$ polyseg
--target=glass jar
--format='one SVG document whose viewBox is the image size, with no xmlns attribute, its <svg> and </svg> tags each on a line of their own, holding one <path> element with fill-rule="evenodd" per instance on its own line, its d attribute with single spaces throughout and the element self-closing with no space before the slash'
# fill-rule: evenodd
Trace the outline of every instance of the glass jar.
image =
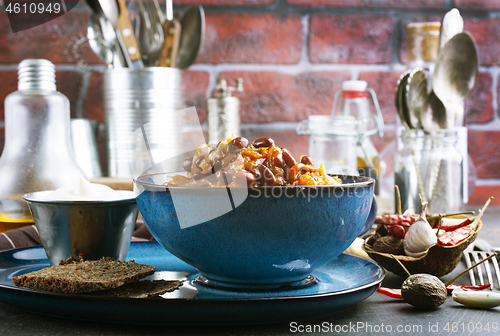
<svg viewBox="0 0 500 336">
<path fill-rule="evenodd" d="M 419 67 L 425 69 L 431 74 L 433 73 L 435 60 L 436 61 L 439 50 L 439 38 L 441 22 L 417 22 L 415 23 L 411 23 L 406 26 L 408 61 L 408 68 L 411 69 Z"/>
<path fill-rule="evenodd" d="M 358 123 L 353 116 L 342 116 L 310 115 L 308 119 L 300 122 L 297 127 L 297 134 L 302 135 L 309 135 L 309 156 L 313 158 L 316 166 L 323 165 L 327 173 L 332 174 L 358 175 L 357 166 L 357 158 L 356 151 L 358 139 L 357 127 Z"/>
<path fill-rule="evenodd" d="M 0 232 L 32 224 L 33 220 L 26 203 L 22 198 L 23 194 L 30 192 L 54 189 L 68 184 L 77 183 L 79 175 L 86 176 L 77 164 L 72 151 L 70 137 L 70 116 L 69 101 L 66 96 L 56 91 L 54 65 L 47 60 L 33 59 L 28 59 L 20 62 L 18 74 L 19 79 L 18 90 L 8 95 L 5 101 L 5 144 L 0 160 Z"/>
<path fill-rule="evenodd" d="M 468 172 L 466 140 L 468 130 L 464 127 L 457 127 L 452 129 L 446 129 L 430 132 L 418 129 L 408 129 L 400 128 L 398 133 L 398 150 L 395 157 L 395 184 L 399 187 L 401 195 L 401 206 L 403 211 L 409 209 L 410 213 L 419 213 L 421 208 L 420 194 L 424 200 L 429 202 L 427 209 L 427 213 L 451 213 L 461 211 L 467 199 L 467 180 Z"/>
</svg>

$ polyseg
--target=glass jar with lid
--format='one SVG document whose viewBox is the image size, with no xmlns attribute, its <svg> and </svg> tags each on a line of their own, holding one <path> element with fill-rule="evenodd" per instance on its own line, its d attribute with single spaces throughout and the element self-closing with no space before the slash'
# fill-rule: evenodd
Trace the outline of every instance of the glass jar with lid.
<svg viewBox="0 0 500 336">
<path fill-rule="evenodd" d="M 297 127 L 297 134 L 302 135 L 309 135 L 309 154 L 313 159 L 316 165 L 323 164 L 326 173 L 335 174 L 358 175 L 356 150 L 358 138 L 357 128 L 358 124 L 354 116 L 339 116 L 317 115 L 310 115 L 308 119 L 300 122 Z"/>
</svg>

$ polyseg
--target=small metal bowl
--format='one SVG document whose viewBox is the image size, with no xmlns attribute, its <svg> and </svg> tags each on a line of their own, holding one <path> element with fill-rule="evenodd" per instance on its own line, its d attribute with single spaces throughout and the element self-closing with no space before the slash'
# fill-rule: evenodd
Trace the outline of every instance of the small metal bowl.
<svg viewBox="0 0 500 336">
<path fill-rule="evenodd" d="M 84 259 L 95 260 L 105 257 L 111 257 L 117 260 L 125 260 L 138 214 L 138 210 L 133 192 L 129 191 L 117 191 L 121 194 L 127 193 L 128 198 L 110 201 L 63 201 L 45 200 L 44 196 L 52 191 L 42 191 L 25 194 L 21 197 L 27 201 L 40 237 L 51 265 L 57 265 L 61 259 L 65 259 L 72 255 L 76 257 L 82 255 Z"/>
</svg>

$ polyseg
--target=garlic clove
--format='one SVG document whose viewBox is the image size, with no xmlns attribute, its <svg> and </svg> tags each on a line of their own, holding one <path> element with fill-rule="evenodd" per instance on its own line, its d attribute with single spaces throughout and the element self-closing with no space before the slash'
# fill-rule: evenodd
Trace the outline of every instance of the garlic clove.
<svg viewBox="0 0 500 336">
<path fill-rule="evenodd" d="M 419 252 L 413 253 L 406 250 L 405 249 L 405 254 L 411 257 L 418 258 L 422 257 L 423 256 L 427 253 L 429 249 L 426 250 L 422 252 Z"/>
<path fill-rule="evenodd" d="M 432 246 L 437 245 L 437 237 L 427 220 L 425 214 L 425 210 L 427 203 L 423 203 L 422 210 L 416 222 L 410 226 L 405 236 L 403 244 L 404 250 L 406 255 L 412 256 L 416 255 L 423 256 L 428 250 Z"/>
<path fill-rule="evenodd" d="M 472 307 L 481 308 L 491 308 L 495 307 L 500 306 L 500 293 L 497 293 L 489 291 L 464 291 L 460 289 L 455 289 L 452 293 L 453 300 L 464 305 Z"/>
<path fill-rule="evenodd" d="M 344 252 L 348 254 L 360 257 L 367 259 L 370 259 L 370 256 L 363 250 L 362 245 L 364 244 L 364 240 L 361 238 L 357 237 L 351 245 Z"/>
</svg>

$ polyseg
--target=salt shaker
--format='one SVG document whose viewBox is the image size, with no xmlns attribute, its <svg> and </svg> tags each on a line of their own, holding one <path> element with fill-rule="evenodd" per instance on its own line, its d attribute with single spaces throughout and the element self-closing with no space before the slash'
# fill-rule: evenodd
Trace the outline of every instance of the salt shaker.
<svg viewBox="0 0 500 336">
<path fill-rule="evenodd" d="M 236 97 L 232 96 L 232 92 L 243 92 L 243 80 L 239 77 L 236 81 L 236 87 L 228 87 L 226 80 L 222 79 L 218 83 L 216 88 L 217 94 L 207 100 L 207 108 L 208 144 L 216 144 L 221 140 L 229 138 L 233 135 L 240 136 L 240 100 Z"/>
<path fill-rule="evenodd" d="M 26 202 L 21 198 L 23 194 L 30 192 L 54 189 L 77 182 L 80 176 L 85 176 L 75 159 L 71 146 L 70 135 L 70 111 L 68 98 L 56 90 L 55 67 L 50 61 L 41 59 L 26 59 L 21 62 L 18 69 L 18 91 L 9 94 L 5 101 L 5 145 L 0 160 L 0 232 L 32 224 L 33 221 Z"/>
</svg>

